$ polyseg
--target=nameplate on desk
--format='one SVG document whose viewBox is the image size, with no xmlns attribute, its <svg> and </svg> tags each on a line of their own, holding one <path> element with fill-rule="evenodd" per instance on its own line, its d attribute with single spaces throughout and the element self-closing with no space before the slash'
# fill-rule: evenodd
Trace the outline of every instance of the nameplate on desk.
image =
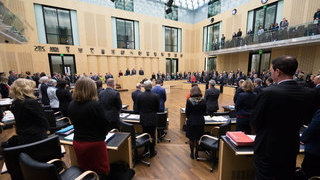
<svg viewBox="0 0 320 180">
<path fill-rule="evenodd" d="M 140 119 L 140 115 L 132 114 L 131 114 L 125 119 L 138 120 Z"/>
</svg>

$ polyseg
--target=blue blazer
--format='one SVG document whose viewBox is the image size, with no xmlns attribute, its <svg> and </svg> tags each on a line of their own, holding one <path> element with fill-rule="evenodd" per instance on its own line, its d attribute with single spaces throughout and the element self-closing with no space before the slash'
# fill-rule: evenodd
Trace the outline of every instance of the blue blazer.
<svg viewBox="0 0 320 180">
<path fill-rule="evenodd" d="M 301 137 L 301 141 L 305 144 L 305 151 L 311 154 L 318 156 L 320 156 L 320 109 L 318 109 L 314 115 L 311 122 L 308 127 L 303 133 Z"/>
<path fill-rule="evenodd" d="M 156 86 L 150 91 L 153 93 L 155 93 L 159 95 L 160 99 L 160 112 L 164 112 L 165 108 L 166 94 L 166 92 L 164 88 L 160 86 Z"/>
</svg>

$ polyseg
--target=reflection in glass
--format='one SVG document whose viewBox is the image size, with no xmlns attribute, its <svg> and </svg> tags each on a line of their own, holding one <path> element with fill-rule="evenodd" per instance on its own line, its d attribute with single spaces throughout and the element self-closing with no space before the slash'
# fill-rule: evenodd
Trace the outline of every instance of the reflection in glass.
<svg viewBox="0 0 320 180">
<path fill-rule="evenodd" d="M 178 29 L 176 28 L 169 27 L 165 27 L 165 51 L 170 52 L 177 52 L 178 50 Z"/>
<path fill-rule="evenodd" d="M 263 53 L 261 57 L 262 57 L 261 59 L 260 72 L 263 72 L 269 70 L 270 66 L 270 60 L 271 54 L 269 53 Z"/>
<path fill-rule="evenodd" d="M 63 73 L 63 68 L 62 57 L 57 55 L 51 55 L 51 64 L 52 70 L 53 72 L 51 73 L 55 72 L 59 73 Z"/>
<path fill-rule="evenodd" d="M 57 55 L 50 55 L 50 59 L 51 73 L 55 72 L 63 74 L 66 74 L 67 72 L 71 74 L 75 74 L 76 72 L 75 61 L 74 56 L 67 55 L 63 56 Z"/>
<path fill-rule="evenodd" d="M 208 42 L 207 47 L 207 51 L 211 51 L 215 49 L 218 44 L 219 46 L 220 38 L 221 38 L 220 35 L 220 23 L 218 23 L 208 26 L 208 35 L 207 44 Z"/>
<path fill-rule="evenodd" d="M 206 62 L 207 67 L 206 68 L 207 72 L 211 72 L 212 70 L 216 69 L 216 57 L 209 57 L 207 60 L 207 64 Z"/>
<path fill-rule="evenodd" d="M 252 57 L 251 67 L 250 72 L 253 72 L 251 71 L 256 70 L 258 73 L 259 70 L 260 56 L 259 54 L 253 54 Z"/>
<path fill-rule="evenodd" d="M 208 18 L 209 18 L 218 14 L 221 12 L 221 4 L 220 0 L 210 0 L 208 4 Z"/>
<path fill-rule="evenodd" d="M 173 72 L 174 73 L 176 74 L 178 70 L 178 59 L 175 59 L 170 58 L 166 59 L 166 73 L 169 73 L 170 76 Z"/>
<path fill-rule="evenodd" d="M 131 11 L 133 12 L 134 10 L 133 0 L 116 0 L 115 3 L 115 8 L 124 10 Z"/>
<path fill-rule="evenodd" d="M 134 32 L 134 25 L 133 21 L 128 20 L 116 19 L 117 38 L 117 48 L 132 49 L 136 48 L 135 47 L 134 45 L 135 43 Z"/>
<path fill-rule="evenodd" d="M 276 5 L 273 5 L 266 8 L 266 12 L 265 27 L 267 29 L 269 29 L 270 25 L 275 23 L 276 15 Z"/>
<path fill-rule="evenodd" d="M 71 71 L 68 73 L 75 74 L 75 68 L 76 70 L 74 62 L 74 56 L 65 56 L 63 57 L 64 65 L 64 70 L 68 69 Z"/>
</svg>

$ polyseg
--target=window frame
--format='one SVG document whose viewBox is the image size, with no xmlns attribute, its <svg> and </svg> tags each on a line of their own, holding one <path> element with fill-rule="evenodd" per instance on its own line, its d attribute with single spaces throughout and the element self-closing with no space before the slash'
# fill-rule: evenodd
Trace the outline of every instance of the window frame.
<svg viewBox="0 0 320 180">
<path fill-rule="evenodd" d="M 115 9 L 119 9 L 132 12 L 134 12 L 134 0 L 129 0 L 131 1 L 132 1 L 132 11 L 131 10 L 127 10 L 126 7 L 126 3 L 128 0 L 122 0 L 124 1 L 123 6 L 123 8 L 118 8 L 119 6 L 117 8 L 116 3 L 118 1 L 115 1 Z"/>
<path fill-rule="evenodd" d="M 172 29 L 176 29 L 177 31 L 176 35 L 177 39 L 176 37 L 177 40 L 176 43 L 178 44 L 174 45 L 171 45 L 172 40 L 172 36 L 170 36 L 170 44 L 167 44 L 166 39 L 167 38 L 163 38 L 165 39 L 165 52 L 179 52 L 178 46 L 179 42 L 179 40 L 178 36 L 179 32 L 178 32 L 180 28 L 173 27 L 169 26 L 163 26 L 165 27 L 164 29 L 165 31 L 164 35 L 166 36 L 166 28 L 170 28 L 170 34 L 172 34 Z M 171 50 L 173 46 L 174 47 L 175 45 L 177 50 L 175 51 L 167 51 L 166 48 L 168 46 L 172 47 L 170 48 Z"/>
<path fill-rule="evenodd" d="M 220 28 L 221 24 L 220 23 L 223 21 L 221 21 L 214 23 L 203 27 L 203 28 L 207 28 L 206 43 L 206 47 L 205 52 L 212 51 L 214 50 L 209 50 L 209 40 L 208 42 L 209 38 L 208 40 L 209 36 L 209 27 L 211 26 L 215 26 L 213 25 L 219 24 L 219 35 L 220 37 Z M 221 39 L 220 38 L 219 36 L 219 42 L 218 40 L 219 43 Z"/>
<path fill-rule="evenodd" d="M 61 45 L 74 45 L 74 43 L 73 30 L 72 25 L 71 10 L 69 9 L 62 8 L 58 7 L 42 5 L 42 9 L 44 24 L 45 33 L 46 37 L 46 43 L 49 44 L 55 44 L 53 43 L 49 43 L 48 40 L 48 35 L 54 35 L 58 36 L 58 44 Z M 71 35 L 66 35 L 67 39 L 69 37 L 71 37 L 72 41 L 73 42 L 69 44 L 65 43 L 61 43 L 61 39 L 59 29 L 60 26 L 59 19 L 58 9 L 68 11 L 69 13 L 70 25 L 71 31 Z M 58 34 L 48 33 L 47 31 L 46 20 L 45 15 L 44 8 L 47 8 L 45 7 L 55 9 L 57 16 L 58 30 Z"/>
<path fill-rule="evenodd" d="M 136 48 L 135 35 L 135 24 L 134 22 L 136 21 L 127 19 L 119 18 L 116 17 L 115 20 L 116 18 L 116 28 L 117 44 L 117 48 L 122 49 L 134 49 Z M 127 33 L 126 28 L 126 21 L 131 21 L 133 25 L 133 41 L 127 41 L 129 42 L 133 42 L 133 48 L 120 48 L 118 47 L 118 43 L 119 41 L 122 42 L 124 41 L 120 40 L 119 39 L 118 33 L 118 20 L 117 22 L 118 18 L 119 20 L 123 20 L 125 23 L 125 34 L 127 34 L 126 31 Z"/>
<path fill-rule="evenodd" d="M 264 14 L 263 25 L 263 29 L 265 30 L 269 28 L 264 26 L 267 24 L 265 24 L 266 22 L 266 14 L 267 8 L 272 6 L 275 5 L 275 14 L 273 24 L 277 23 L 276 22 L 278 10 L 278 3 L 279 1 L 276 2 L 272 3 L 271 3 L 260 7 L 255 9 L 253 9 L 254 14 L 253 15 L 253 20 L 252 31 L 255 32 L 256 18 L 256 12 L 262 9 L 264 9 Z M 266 6 L 266 8 L 263 7 Z M 248 12 L 249 14 L 249 11 Z"/>
</svg>

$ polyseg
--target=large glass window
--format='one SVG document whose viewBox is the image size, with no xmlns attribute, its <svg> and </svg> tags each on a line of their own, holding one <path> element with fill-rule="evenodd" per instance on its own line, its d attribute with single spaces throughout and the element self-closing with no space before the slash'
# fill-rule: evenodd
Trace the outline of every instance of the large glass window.
<svg viewBox="0 0 320 180">
<path fill-rule="evenodd" d="M 135 44 L 134 25 L 134 21 L 121 19 L 116 19 L 116 23 L 117 41 L 117 48 L 131 49 L 135 49 Z"/>
<path fill-rule="evenodd" d="M 204 27 L 204 38 L 205 44 L 204 42 L 205 47 L 205 51 L 210 51 L 218 49 L 220 44 L 220 22 L 215 24 L 214 24 Z"/>
<path fill-rule="evenodd" d="M 134 7 L 133 0 L 115 0 L 115 8 L 125 10 L 134 12 L 132 11 L 134 11 Z"/>
<path fill-rule="evenodd" d="M 73 45 L 73 39 L 71 21 L 70 10 L 61 9 L 50 7 L 43 6 L 43 12 L 45 24 L 45 29 L 46 33 L 47 43 L 52 44 L 64 44 Z"/>
<path fill-rule="evenodd" d="M 178 71 L 178 59 L 168 58 L 166 60 L 166 73 L 169 73 L 171 75 L 172 73 L 176 74 Z"/>
<path fill-rule="evenodd" d="M 260 25 L 263 29 L 267 30 L 269 29 L 271 24 L 273 24 L 273 25 L 278 22 L 276 22 L 277 11 L 277 7 L 278 3 L 273 3 L 254 10 L 254 14 L 252 19 L 248 19 L 248 24 L 252 24 L 253 25 L 252 30 L 256 33 L 258 32 Z M 246 27 L 248 28 L 247 31 L 252 28 L 250 27 Z M 249 22 L 249 21 L 253 21 L 254 22 Z M 251 13 L 250 11 L 249 14 Z M 278 23 L 280 23 L 279 21 Z"/>
<path fill-rule="evenodd" d="M 66 55 L 62 56 L 58 54 L 49 54 L 49 61 L 50 69 L 51 73 L 55 72 L 64 74 L 68 73 L 73 75 L 76 74 L 75 58 L 74 55 Z"/>
<path fill-rule="evenodd" d="M 206 61 L 205 62 L 206 66 L 206 70 L 207 72 L 211 72 L 211 71 L 216 69 L 216 59 L 218 58 L 214 57 L 209 57 L 205 59 Z"/>
<path fill-rule="evenodd" d="M 271 53 L 269 52 L 260 53 L 256 52 L 257 53 L 251 53 L 250 56 L 249 63 L 248 72 L 252 72 L 254 70 L 258 73 L 260 73 L 268 71 L 270 67 L 270 63 Z"/>
<path fill-rule="evenodd" d="M 220 0 L 210 0 L 208 4 L 208 18 L 209 18 L 218 14 L 221 12 L 221 4 Z"/>
<path fill-rule="evenodd" d="M 168 19 L 178 21 L 178 7 L 174 6 L 171 7 L 172 10 L 173 11 L 167 14 L 166 11 L 168 8 L 169 7 L 165 6 L 165 19 Z"/>
<path fill-rule="evenodd" d="M 165 27 L 165 51 L 170 52 L 178 52 L 178 30 L 177 28 L 169 27 Z"/>
</svg>

